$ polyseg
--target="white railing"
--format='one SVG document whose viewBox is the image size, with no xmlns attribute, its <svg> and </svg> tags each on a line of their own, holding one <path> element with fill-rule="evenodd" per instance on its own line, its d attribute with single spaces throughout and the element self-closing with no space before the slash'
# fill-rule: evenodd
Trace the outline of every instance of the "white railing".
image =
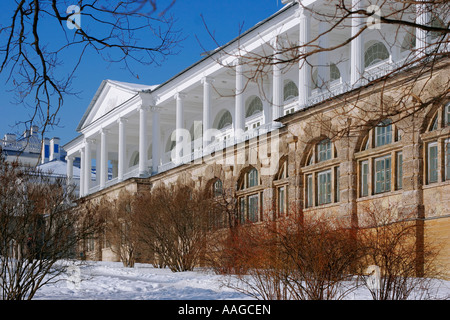
<svg viewBox="0 0 450 320">
<path fill-rule="evenodd" d="M 342 94 L 350 89 L 350 87 L 347 83 L 343 82 L 342 83 L 342 79 L 340 79 L 332 82 L 331 82 L 330 86 L 324 89 L 316 89 L 312 91 L 311 95 L 308 99 L 308 105 L 313 105 L 329 99 L 338 95 Z"/>
</svg>

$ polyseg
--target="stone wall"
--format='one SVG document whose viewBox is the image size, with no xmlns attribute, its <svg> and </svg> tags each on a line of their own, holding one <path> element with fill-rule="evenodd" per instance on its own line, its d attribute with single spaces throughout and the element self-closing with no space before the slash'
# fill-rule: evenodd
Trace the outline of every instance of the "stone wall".
<svg viewBox="0 0 450 320">
<path fill-rule="evenodd" d="M 402 78 L 388 85 L 371 86 L 304 110 L 285 116 L 279 120 L 285 125 L 278 131 L 244 142 L 192 164 L 186 164 L 146 179 L 132 179 L 89 196 L 91 200 L 100 197 L 116 197 L 123 188 L 136 191 L 150 189 L 161 184 L 183 184 L 202 189 L 211 187 L 211 182 L 221 178 L 225 190 L 235 190 L 244 172 L 251 166 L 262 172 L 266 169 L 267 175 L 261 174 L 259 184 L 253 191 L 263 193 L 263 220 L 276 218 L 277 183 L 285 183 L 288 187 L 287 198 L 290 208 L 286 211 L 310 215 L 324 215 L 339 216 L 350 225 L 358 225 L 358 217 L 370 204 L 397 210 L 399 217 L 406 216 L 425 221 L 425 241 L 440 240 L 445 244 L 439 260 L 444 263 L 444 268 L 448 269 L 450 261 L 450 180 L 444 180 L 444 148 L 439 148 L 439 182 L 428 184 L 426 178 L 426 141 L 440 140 L 441 145 L 450 135 L 450 128 L 442 121 L 444 105 L 449 101 L 438 101 L 423 108 L 416 108 L 412 100 L 411 107 L 402 107 L 396 112 L 397 97 L 401 91 Z M 374 164 L 370 168 L 371 187 L 367 196 L 361 196 L 361 163 L 366 160 L 370 162 L 382 155 L 392 156 L 390 190 L 379 194 L 374 193 Z M 314 174 L 329 168 L 340 170 L 333 173 L 332 202 L 324 205 L 314 205 L 307 208 L 306 178 L 309 173 Z M 393 127 L 392 143 L 379 147 L 374 147 L 374 128 L 382 119 L 391 118 Z M 322 163 L 309 163 L 309 155 L 313 153 L 318 143 L 325 138 L 331 139 L 333 148 L 333 158 Z M 449 79 L 448 71 L 444 69 L 435 72 L 432 79 L 424 79 L 413 84 L 428 94 L 436 85 Z M 436 131 L 429 132 L 429 123 L 436 113 L 440 115 L 441 123 Z M 276 182 L 279 166 L 287 160 L 287 174 L 281 182 Z M 396 163 L 399 152 L 403 160 L 401 182 L 397 178 Z M 278 139 L 279 144 L 276 150 L 272 149 L 274 139 Z"/>
</svg>

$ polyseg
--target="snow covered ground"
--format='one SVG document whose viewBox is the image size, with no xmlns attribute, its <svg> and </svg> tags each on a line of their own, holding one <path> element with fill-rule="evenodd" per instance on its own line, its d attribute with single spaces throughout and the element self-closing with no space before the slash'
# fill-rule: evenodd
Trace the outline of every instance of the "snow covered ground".
<svg viewBox="0 0 450 320">
<path fill-rule="evenodd" d="M 34 299 L 50 300 L 90 300 L 94 299 L 109 300 L 211 300 L 234 299 L 249 299 L 244 295 L 222 286 L 219 275 L 203 271 L 181 272 L 174 273 L 167 269 L 161 269 L 145 264 L 137 264 L 135 268 L 124 268 L 120 262 L 88 262 L 79 268 L 71 268 L 71 275 L 62 277 L 60 281 L 45 286 L 38 291 Z"/>
<path fill-rule="evenodd" d="M 87 262 L 84 266 L 71 268 L 70 276 L 61 277 L 60 281 L 53 284 L 48 284 L 38 291 L 34 299 L 43 300 L 238 300 L 251 299 L 247 296 L 223 285 L 222 276 L 203 270 L 173 273 L 168 269 L 159 269 L 146 264 L 137 264 L 135 268 L 124 268 L 121 263 L 113 262 Z M 450 297 L 450 281 L 437 282 L 428 296 L 432 299 L 445 299 Z M 359 300 L 372 299 L 366 289 L 362 288 L 346 297 L 350 300 L 355 299 Z"/>
</svg>

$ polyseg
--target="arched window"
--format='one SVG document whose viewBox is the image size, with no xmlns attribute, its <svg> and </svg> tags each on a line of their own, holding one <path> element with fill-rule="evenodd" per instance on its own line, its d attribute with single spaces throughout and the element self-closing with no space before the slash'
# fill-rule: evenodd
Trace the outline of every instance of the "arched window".
<svg viewBox="0 0 450 320">
<path fill-rule="evenodd" d="M 289 185 L 288 176 L 288 162 L 286 158 L 280 161 L 280 165 L 277 173 L 274 180 L 274 185 L 276 201 L 276 216 L 275 218 L 283 216 L 288 214 L 288 189 Z"/>
<path fill-rule="evenodd" d="M 290 80 L 286 80 L 284 84 L 284 101 L 287 101 L 292 99 L 298 97 L 299 91 L 298 93 L 298 89 L 294 82 Z"/>
<path fill-rule="evenodd" d="M 337 65 L 332 63 L 330 66 L 330 80 L 332 81 L 339 80 L 341 77 L 340 71 L 338 67 L 336 66 Z"/>
<path fill-rule="evenodd" d="M 254 168 L 252 168 L 248 173 L 247 178 L 248 180 L 247 187 L 253 187 L 258 185 L 259 184 L 258 179 L 258 171 Z"/>
<path fill-rule="evenodd" d="M 426 131 L 422 136 L 425 147 L 425 156 L 424 160 L 426 164 L 424 174 L 424 181 L 428 184 L 437 183 L 450 180 L 450 137 L 447 131 L 442 129 L 450 124 L 450 103 L 447 103 L 446 105 L 438 109 L 435 115 L 431 118 Z"/>
<path fill-rule="evenodd" d="M 332 82 L 340 79 L 341 77 L 340 71 L 336 64 L 332 63 L 329 67 L 329 76 L 330 82 Z M 312 78 L 313 86 L 314 89 L 319 87 L 318 70 L 318 68 L 315 68 L 313 72 Z"/>
<path fill-rule="evenodd" d="M 263 192 L 262 187 L 259 182 L 258 170 L 252 167 L 246 170 L 242 173 L 238 182 L 238 191 L 237 195 L 238 199 L 240 221 L 241 223 L 252 222 L 256 222 L 262 219 L 261 213 L 262 215 L 263 196 Z"/>
<path fill-rule="evenodd" d="M 320 141 L 312 147 L 307 157 L 306 164 L 307 165 L 311 165 L 317 163 L 319 163 L 336 157 L 334 147 L 332 142 L 329 138 L 325 138 Z"/>
<path fill-rule="evenodd" d="M 232 123 L 232 116 L 231 114 L 227 109 L 221 116 L 219 120 L 217 125 L 217 129 L 221 130 L 228 126 L 230 126 Z"/>
<path fill-rule="evenodd" d="M 328 138 L 326 138 L 313 145 L 306 160 L 305 167 L 303 168 L 304 176 L 305 195 L 304 196 L 306 208 L 339 202 L 340 200 L 340 193 L 339 180 L 340 174 L 339 163 L 336 159 L 336 154 L 333 142 Z"/>
<path fill-rule="evenodd" d="M 263 111 L 263 104 L 260 98 L 256 96 L 253 96 L 247 100 L 246 107 L 245 117 L 247 118 L 253 115 Z"/>
<path fill-rule="evenodd" d="M 433 16 L 430 22 L 430 24 L 432 27 L 441 28 L 445 29 L 445 26 L 442 20 L 439 18 L 435 16 Z M 430 33 L 430 37 L 431 39 L 435 39 L 443 35 L 443 33 L 436 31 L 431 31 Z"/>
<path fill-rule="evenodd" d="M 359 196 L 363 197 L 402 189 L 403 183 L 403 165 L 402 146 L 398 144 L 388 148 L 381 148 L 400 141 L 400 136 L 399 131 L 393 123 L 391 119 L 384 119 L 377 124 L 364 138 L 361 147 L 361 157 L 357 156 L 359 169 Z"/>
<path fill-rule="evenodd" d="M 365 66 L 366 68 L 375 64 L 382 61 L 389 59 L 389 53 L 386 47 L 383 43 L 379 42 L 375 42 L 375 43 L 371 45 L 365 50 L 364 59 Z"/>
<path fill-rule="evenodd" d="M 406 32 L 408 32 L 407 33 L 404 38 L 401 45 L 401 52 L 409 51 L 414 49 L 416 45 L 416 36 L 414 33 L 412 28 L 408 28 Z"/>
<path fill-rule="evenodd" d="M 212 188 L 213 196 L 216 197 L 218 197 L 222 195 L 223 193 L 223 184 L 221 180 L 219 179 L 218 179 L 213 183 Z"/>
<path fill-rule="evenodd" d="M 375 147 L 377 147 L 392 143 L 392 121 L 389 119 L 387 119 L 382 121 L 376 126 L 375 131 Z"/>
<path fill-rule="evenodd" d="M 331 159 L 332 155 L 332 147 L 331 140 L 327 138 L 318 143 L 317 147 L 317 151 L 318 155 L 317 154 L 318 162 L 325 161 Z"/>
<path fill-rule="evenodd" d="M 436 114 L 433 119 L 430 126 L 429 131 L 434 131 L 438 129 L 438 114 Z"/>
</svg>

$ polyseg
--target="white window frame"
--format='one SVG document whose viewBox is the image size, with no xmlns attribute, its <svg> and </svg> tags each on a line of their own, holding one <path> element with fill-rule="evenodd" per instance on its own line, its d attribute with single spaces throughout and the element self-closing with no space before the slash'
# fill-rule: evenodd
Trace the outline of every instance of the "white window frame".
<svg viewBox="0 0 450 320">
<path fill-rule="evenodd" d="M 310 208 L 314 206 L 314 189 L 313 174 L 311 173 L 306 176 L 306 206 L 304 207 Z"/>
<path fill-rule="evenodd" d="M 317 183 L 318 201 L 318 205 L 322 205 L 331 203 L 332 201 L 332 174 L 331 169 L 323 171 L 322 171 L 317 174 Z M 324 176 L 326 180 L 322 181 L 321 181 Z"/>
<path fill-rule="evenodd" d="M 393 142 L 393 130 L 392 123 L 389 119 L 389 124 L 385 123 L 384 121 L 379 124 L 375 127 L 375 147 L 378 147 L 390 144 Z"/>
<path fill-rule="evenodd" d="M 369 170 L 369 160 L 365 160 L 360 162 L 360 174 L 361 178 L 360 187 L 360 197 L 364 197 L 369 196 L 369 187 L 370 183 L 369 179 L 370 175 Z"/>
<path fill-rule="evenodd" d="M 374 160 L 374 193 L 379 194 L 391 191 L 392 185 L 391 177 L 392 163 L 392 157 L 390 154 L 385 156 L 376 158 Z M 383 163 L 383 167 L 382 170 L 378 170 L 377 163 Z M 384 179 L 379 179 L 379 173 L 383 175 Z M 383 189 L 378 189 L 379 184 Z M 387 164 L 389 160 L 389 169 Z"/>
<path fill-rule="evenodd" d="M 396 189 L 398 190 L 403 189 L 403 157 L 402 152 L 397 152 L 396 157 Z"/>
<path fill-rule="evenodd" d="M 432 142 L 427 144 L 427 184 L 435 183 L 439 181 L 438 172 L 438 168 L 439 164 L 438 157 L 439 152 L 438 147 L 438 143 L 436 142 Z M 431 159 L 431 149 L 435 147 L 436 153 L 435 159 Z M 434 166 L 432 166 L 432 161 L 436 163 L 435 164 Z M 433 173 L 432 171 L 433 167 L 434 167 Z"/>
<path fill-rule="evenodd" d="M 446 139 L 444 143 L 444 154 L 445 172 L 445 180 L 450 180 L 450 139 Z"/>
</svg>

